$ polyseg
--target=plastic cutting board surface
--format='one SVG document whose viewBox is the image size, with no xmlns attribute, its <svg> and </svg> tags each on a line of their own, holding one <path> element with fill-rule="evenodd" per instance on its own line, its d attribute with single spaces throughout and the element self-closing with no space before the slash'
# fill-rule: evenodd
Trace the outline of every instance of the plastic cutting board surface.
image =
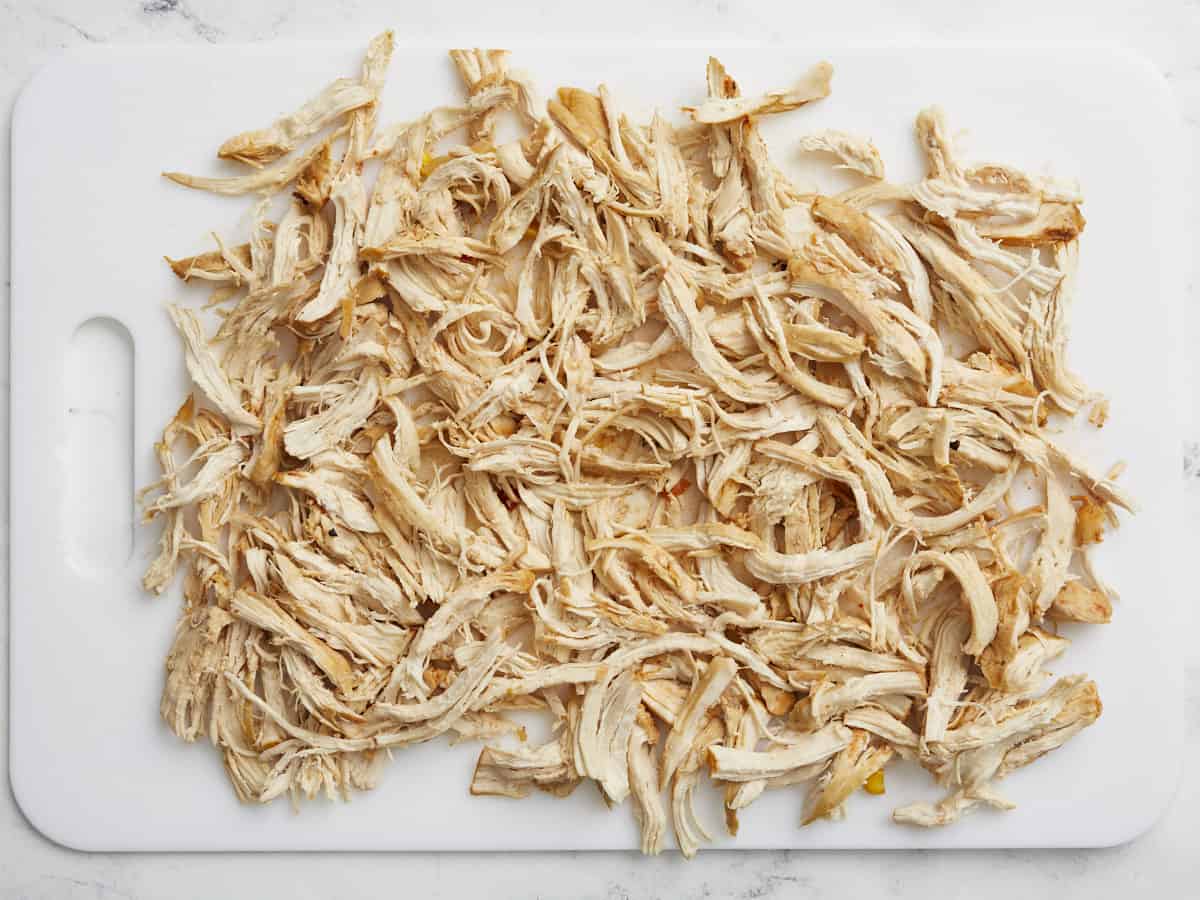
<svg viewBox="0 0 1200 900">
<path fill-rule="evenodd" d="M 11 779 L 18 802 L 33 825 L 59 843 L 89 850 L 403 849 L 595 849 L 636 847 L 636 831 L 629 808 L 608 812 L 588 785 L 564 801 L 540 795 L 519 801 L 470 797 L 467 788 L 478 746 L 441 741 L 397 752 L 378 789 L 343 803 L 313 802 L 294 815 L 284 799 L 266 808 L 239 805 L 210 745 L 179 742 L 157 717 L 164 661 L 179 608 L 179 586 L 154 601 L 138 585 L 159 530 L 136 527 L 132 491 L 158 477 L 151 446 L 188 387 L 181 350 L 163 306 L 185 296 L 161 259 L 209 249 L 208 229 L 235 236 L 251 202 L 185 190 L 157 177 L 163 169 L 219 174 L 213 151 L 222 139 L 288 112 L 334 77 L 357 74 L 365 40 L 351 44 L 109 48 L 60 57 L 32 79 L 14 111 L 12 180 Z M 1190 401 L 1180 383 L 1182 268 L 1179 123 L 1164 81 L 1146 64 L 1121 52 L 1083 47 L 579 46 L 527 43 L 514 56 L 543 89 L 605 82 L 628 109 L 642 115 L 655 104 L 668 115 L 703 96 L 705 59 L 714 50 L 748 93 L 784 86 L 820 57 L 836 65 L 830 99 L 762 124 L 774 158 L 800 178 L 799 135 L 831 126 L 872 137 L 897 181 L 920 175 L 911 126 L 918 110 L 934 101 L 946 108 L 951 128 L 965 130 L 964 154 L 1081 180 L 1087 219 L 1073 318 L 1071 363 L 1093 387 L 1112 396 L 1112 417 L 1101 433 L 1084 430 L 1067 440 L 1102 466 L 1127 459 L 1125 483 L 1141 501 L 1142 512 L 1105 541 L 1096 561 L 1123 596 L 1110 627 L 1068 630 L 1076 643 L 1051 667 L 1056 674 L 1087 672 L 1097 680 L 1106 711 L 1098 723 L 1058 751 L 1000 784 L 1019 809 L 1009 813 L 975 812 L 954 828 L 923 832 L 890 824 L 894 805 L 941 796 L 926 774 L 889 767 L 887 796 L 854 795 L 847 820 L 799 828 L 802 790 L 772 791 L 742 813 L 740 837 L 726 838 L 717 802 L 707 795 L 699 810 L 721 847 L 843 848 L 1089 846 L 1125 841 L 1151 825 L 1173 792 L 1180 760 L 1182 684 L 1175 610 L 1189 579 L 1179 564 L 1179 412 Z M 443 48 L 399 46 L 385 91 L 382 124 L 461 96 Z M 804 168 L 835 184 L 826 158 Z"/>
</svg>

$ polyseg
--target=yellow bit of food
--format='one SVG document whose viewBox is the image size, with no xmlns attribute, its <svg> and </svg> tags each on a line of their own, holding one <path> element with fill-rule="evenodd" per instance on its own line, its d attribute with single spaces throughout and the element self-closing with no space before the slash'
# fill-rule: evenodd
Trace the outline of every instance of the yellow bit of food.
<svg viewBox="0 0 1200 900">
<path fill-rule="evenodd" d="M 716 58 L 697 77 L 689 121 L 637 120 L 605 89 L 562 88 L 548 105 L 502 50 L 452 50 L 466 93 L 401 124 L 376 121 L 393 42 L 387 33 L 370 42 L 360 73 L 335 81 L 290 115 L 221 143 L 220 155 L 250 168 L 233 178 L 169 177 L 186 186 L 249 199 L 248 232 L 167 261 L 180 279 L 213 281 L 222 309 L 170 308 L 195 390 L 154 447 L 163 474 L 144 494 L 145 517 L 164 529 L 144 587 L 161 594 L 183 568 L 183 604 L 159 711 L 182 739 L 210 738 L 240 799 L 253 803 L 370 789 L 392 753 L 436 739 L 483 741 L 469 792 L 491 796 L 566 795 L 591 780 L 610 807 L 635 808 L 643 853 L 657 853 L 671 834 L 688 857 L 717 830 L 694 801 L 711 784 L 721 791 L 727 831 L 765 790 L 795 788 L 805 793 L 803 824 L 840 817 L 854 792 L 884 793 L 883 768 L 897 755 L 936 774 L 940 797 L 893 811 L 898 823 L 945 826 L 978 803 L 999 804 L 997 782 L 1083 732 L 1102 712 L 1096 686 L 1081 675 L 1050 679 L 1046 669 L 1071 643 L 1046 629 L 1046 619 L 1101 625 L 1113 611 L 1091 547 L 1133 502 L 1110 470 L 1068 451 L 1048 417 L 1072 417 L 1096 396 L 1067 365 L 1068 319 L 1084 222 L 1077 188 L 998 165 L 964 165 L 936 106 L 915 117 L 925 175 L 911 184 L 888 183 L 880 151 L 868 138 L 807 128 L 797 112 L 793 142 L 772 158 L 758 122 L 828 98 L 833 67 L 816 62 L 787 89 L 743 91 Z M 797 142 L 861 179 L 835 197 L 800 190 L 785 173 Z M 543 717 L 548 740 L 533 742 L 515 715 Z M 1030 483 L 1039 499 L 1013 506 Z"/>
<path fill-rule="evenodd" d="M 436 168 L 446 161 L 447 157 L 443 156 L 433 157 L 427 152 L 422 155 L 422 160 L 420 168 L 420 175 L 422 179 L 426 179 Z"/>
<path fill-rule="evenodd" d="M 869 776 L 864 785 L 864 790 L 868 793 L 874 795 L 881 795 L 885 793 L 885 781 L 884 770 L 880 769 Z"/>
</svg>

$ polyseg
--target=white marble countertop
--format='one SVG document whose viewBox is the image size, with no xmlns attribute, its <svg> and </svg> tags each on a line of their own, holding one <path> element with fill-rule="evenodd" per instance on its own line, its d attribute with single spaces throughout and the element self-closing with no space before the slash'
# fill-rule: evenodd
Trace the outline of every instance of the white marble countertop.
<svg viewBox="0 0 1200 900">
<path fill-rule="evenodd" d="M 1200 771 L 1185 764 L 1179 794 L 1161 821 L 1144 836 L 1123 847 L 1094 851 L 1016 851 L 932 853 L 706 852 L 686 864 L 676 853 L 648 860 L 631 853 L 491 855 L 485 854 L 272 855 L 87 854 L 66 850 L 44 839 L 26 823 L 7 789 L 0 796 L 0 898 L 131 898 L 289 895 L 292 899 L 379 895 L 609 898 L 660 897 L 919 897 L 968 895 L 983 900 L 1024 896 L 1070 898 L 1195 896 L 1200 877 Z M 1165 72 L 1176 94 L 1195 161 L 1200 144 L 1200 0 L 1094 3 L 1011 0 L 984 8 L 957 0 L 911 0 L 906 4 L 836 3 L 820 11 L 803 2 L 740 3 L 729 0 L 609 0 L 576 12 L 561 12 L 558 2 L 477 2 L 462 0 L 452 6 L 426 3 L 411 11 L 398 2 L 331 0 L 311 5 L 292 0 L 129 0 L 0 0 L 0 113 L 7 133 L 13 100 L 30 75 L 59 49 L 86 43 L 239 42 L 366 33 L 374 27 L 392 27 L 407 38 L 459 43 L 530 33 L 647 38 L 893 40 L 1080 40 L 1122 44 L 1147 56 Z M 0 428 L 8 428 L 9 139 L 0 140 L 0 367 Z M 1188 527 L 1200 535 L 1200 419 L 1191 413 L 1179 471 L 1188 497 Z M 1185 663 L 1185 759 L 1200 763 L 1200 651 L 1192 644 Z M 1193 249 L 1200 238 L 1200 215 L 1194 171 L 1180 173 Z M 0 506 L 7 508 L 7 434 L 0 434 Z M 7 723 L 8 670 L 0 666 L 0 723 Z M 1188 597 L 1181 597 L 1185 629 L 1197 623 Z M 0 560 L 7 571 L 7 520 L 0 527 Z M 1200 318 L 1189 322 L 1188 347 L 1198 346 Z M 8 617 L 0 618 L 0 653 L 6 653 Z M 1194 310 L 1200 296 L 1192 279 L 1187 306 Z M 0 744 L 0 768 L 7 772 L 7 741 Z"/>
</svg>

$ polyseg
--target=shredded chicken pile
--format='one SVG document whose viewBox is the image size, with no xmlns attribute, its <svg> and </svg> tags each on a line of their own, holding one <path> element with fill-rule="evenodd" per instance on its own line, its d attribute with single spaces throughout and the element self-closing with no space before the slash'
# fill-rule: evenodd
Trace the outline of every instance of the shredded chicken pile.
<svg viewBox="0 0 1200 900">
<path fill-rule="evenodd" d="M 172 307 L 197 395 L 184 403 L 156 446 L 164 474 L 145 496 L 146 519 L 163 521 L 162 549 L 144 577 L 147 590 L 162 593 L 182 563 L 186 604 L 169 657 L 161 714 L 182 739 L 210 738 L 245 802 L 371 788 L 388 750 L 446 735 L 484 740 L 470 791 L 489 795 L 566 794 L 590 778 L 610 806 L 631 798 L 646 854 L 660 851 L 668 821 L 685 856 L 710 835 L 692 807 L 703 769 L 723 789 L 727 828 L 764 789 L 803 785 L 804 823 L 841 814 L 845 799 L 897 757 L 920 763 L 943 788 L 941 799 L 894 810 L 896 822 L 943 826 L 977 804 L 1010 808 L 995 783 L 1088 727 L 1102 710 L 1094 683 L 1076 675 L 1051 680 L 1044 667 L 1068 647 L 1056 622 L 1107 623 L 1113 594 L 1092 571 L 1087 550 L 1132 502 L 1112 479 L 1057 443 L 1051 423 L 1088 409 L 1098 425 L 1108 409 L 1066 366 L 1067 317 L 1083 218 L 1076 189 L 1002 165 L 965 165 L 955 154 L 940 110 L 925 109 L 915 123 L 928 174 L 916 184 L 892 184 L 872 143 L 838 131 L 809 134 L 787 152 L 828 153 L 862 183 L 834 197 L 798 189 L 773 164 L 755 121 L 827 97 L 833 68 L 821 62 L 789 89 L 747 96 L 714 58 L 688 124 L 631 121 L 605 89 L 561 88 L 545 106 L 502 50 L 452 51 L 467 99 L 384 129 L 375 120 L 393 38 L 373 40 L 360 78 L 337 80 L 289 117 L 224 142 L 218 155 L 250 167 L 236 177 L 167 176 L 187 187 L 256 198 L 249 242 L 169 262 L 181 280 L 209 283 L 220 325 L 211 337 L 191 309 Z M 550 742 L 534 747 L 506 710 L 540 710 L 554 722 Z M 500 123 L 522 135 L 501 142 Z"/>
</svg>

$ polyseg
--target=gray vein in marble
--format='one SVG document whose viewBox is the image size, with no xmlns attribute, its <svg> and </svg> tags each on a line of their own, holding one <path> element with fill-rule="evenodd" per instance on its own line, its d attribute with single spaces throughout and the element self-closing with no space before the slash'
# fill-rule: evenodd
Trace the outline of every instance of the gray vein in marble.
<svg viewBox="0 0 1200 900">
<path fill-rule="evenodd" d="M 101 43 L 105 41 L 104 37 L 87 30 L 81 27 L 75 23 L 63 17 L 55 15 L 49 15 L 49 19 L 71 30 L 89 43 Z"/>
<path fill-rule="evenodd" d="M 142 12 L 149 16 L 160 17 L 177 16 L 190 25 L 191 29 L 197 36 L 210 43 L 215 43 L 225 37 L 225 31 L 199 16 L 185 0 L 151 0 L 142 4 Z"/>
<path fill-rule="evenodd" d="M 1184 441 L 1184 447 L 1183 470 L 1184 477 L 1189 479 L 1200 478 L 1200 442 L 1192 441 Z"/>
</svg>

